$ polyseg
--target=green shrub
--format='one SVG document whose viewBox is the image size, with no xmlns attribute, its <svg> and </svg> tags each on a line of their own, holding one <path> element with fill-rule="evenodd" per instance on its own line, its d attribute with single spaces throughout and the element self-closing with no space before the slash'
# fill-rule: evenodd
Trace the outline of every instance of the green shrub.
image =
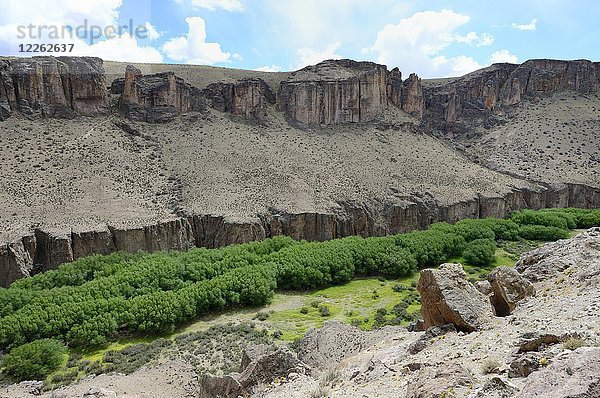
<svg viewBox="0 0 600 398">
<path fill-rule="evenodd" d="M 474 240 L 481 239 L 487 239 L 492 240 L 496 239 L 496 235 L 490 226 L 488 221 L 484 220 L 476 219 L 467 219 L 457 222 L 454 226 L 454 231 L 465 239 L 466 242 L 470 242 Z"/>
<path fill-rule="evenodd" d="M 529 210 L 516 211 L 511 215 L 511 219 L 518 224 L 523 225 L 536 225 L 552 227 L 568 230 L 569 226 L 567 219 L 555 213 Z"/>
<path fill-rule="evenodd" d="M 489 239 L 477 239 L 468 243 L 463 253 L 463 256 L 468 263 L 472 265 L 479 266 L 488 266 L 492 264 L 495 259 L 495 255 L 496 245 L 494 241 Z"/>
<path fill-rule="evenodd" d="M 561 239 L 565 239 L 569 237 L 569 233 L 565 230 L 557 227 L 537 225 L 524 225 L 519 229 L 520 236 L 524 239 L 530 240 L 553 241 Z"/>
<path fill-rule="evenodd" d="M 60 367 L 63 362 L 67 349 L 62 343 L 52 339 L 41 339 L 25 344 L 15 348 L 6 355 L 3 361 L 4 371 L 20 380 L 42 379 Z"/>
</svg>

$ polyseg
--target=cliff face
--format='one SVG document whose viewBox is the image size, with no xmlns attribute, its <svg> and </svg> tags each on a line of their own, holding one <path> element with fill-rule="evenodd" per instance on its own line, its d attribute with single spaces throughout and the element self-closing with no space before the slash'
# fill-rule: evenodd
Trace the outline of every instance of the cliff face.
<svg viewBox="0 0 600 398">
<path fill-rule="evenodd" d="M 276 96 L 266 82 L 258 78 L 241 79 L 234 83 L 214 83 L 209 85 L 203 92 L 204 96 L 211 101 L 212 107 L 223 112 L 227 112 L 250 119 L 262 120 L 266 117 L 266 113 L 268 104 L 275 104 L 276 100 Z"/>
<path fill-rule="evenodd" d="M 310 66 L 292 74 L 288 79 L 282 82 L 279 95 L 279 108 L 284 111 L 289 120 L 293 123 L 304 125 L 325 125 L 352 122 L 365 122 L 370 121 L 381 115 L 387 106 L 387 68 L 383 65 L 367 62 L 359 62 L 348 60 L 328 60 L 314 66 Z"/>
<path fill-rule="evenodd" d="M 481 123 L 506 107 L 519 104 L 525 99 L 561 91 L 572 91 L 584 94 L 600 91 L 600 76 L 598 64 L 583 60 L 569 61 L 547 60 L 530 60 L 520 65 L 508 64 L 495 64 L 491 66 L 445 83 L 431 85 L 425 89 L 425 117 L 430 124 L 447 132 L 458 133 L 475 124 Z"/>
<path fill-rule="evenodd" d="M 229 220 L 223 216 L 203 215 L 192 215 L 138 227 L 116 227 L 103 224 L 89 230 L 48 230 L 38 229 L 16 241 L 0 246 L 0 286 L 8 286 L 17 279 L 54 268 L 63 263 L 94 254 L 108 254 L 115 251 L 134 253 L 139 251 L 152 252 L 163 250 L 186 250 L 195 246 L 211 248 L 252 241 L 280 235 L 313 241 L 320 241 L 354 235 L 367 237 L 406 232 L 425 228 L 432 223 L 440 221 L 454 222 L 466 218 L 491 217 L 505 217 L 513 211 L 525 208 L 538 209 L 548 207 L 577 207 L 588 208 L 600 206 L 600 189 L 577 185 L 567 185 L 557 188 L 541 188 L 535 191 L 529 190 L 513 191 L 502 197 L 476 197 L 471 200 L 449 205 L 441 205 L 434 201 L 428 202 L 412 199 L 400 204 L 373 207 L 349 203 L 341 204 L 342 210 L 335 213 L 264 214 L 252 221 L 242 222 Z"/>
<path fill-rule="evenodd" d="M 89 57 L 35 57 L 31 58 L 11 59 L 0 60 L 0 121 L 17 111 L 30 116 L 44 116 L 71 117 L 78 114 L 91 116 L 108 112 L 108 103 L 105 77 L 101 59 Z"/>
<path fill-rule="evenodd" d="M 129 65 L 126 70 L 120 104 L 121 110 L 126 117 L 134 120 L 159 123 L 171 121 L 179 113 L 194 111 L 200 111 L 204 109 L 204 101 L 199 90 L 186 83 L 172 72 L 163 73 L 152 75 L 143 75 L 139 69 Z"/>
</svg>

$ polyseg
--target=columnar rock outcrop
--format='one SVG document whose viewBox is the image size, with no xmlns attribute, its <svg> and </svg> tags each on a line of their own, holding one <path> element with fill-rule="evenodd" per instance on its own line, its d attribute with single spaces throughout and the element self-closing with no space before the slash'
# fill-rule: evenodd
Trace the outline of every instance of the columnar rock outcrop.
<svg viewBox="0 0 600 398">
<path fill-rule="evenodd" d="M 412 73 L 406 80 L 402 81 L 402 76 L 400 71 L 397 67 L 388 72 L 387 85 L 387 94 L 389 102 L 421 120 L 425 110 L 425 104 L 422 84 L 420 79 L 416 74 Z"/>
<path fill-rule="evenodd" d="M 170 121 L 179 113 L 194 111 L 200 111 L 204 109 L 204 101 L 199 90 L 186 83 L 172 72 L 161 73 L 152 75 L 143 75 L 138 68 L 128 65 L 126 69 L 125 78 L 123 85 L 123 90 L 120 101 L 120 107 L 125 116 L 134 120 L 158 123 Z"/>
<path fill-rule="evenodd" d="M 275 104 L 276 100 L 276 96 L 268 84 L 260 78 L 247 78 L 233 83 L 225 82 L 209 84 L 203 91 L 204 96 L 210 100 L 213 108 L 249 119 L 263 120 L 266 116 L 268 104 Z"/>
<path fill-rule="evenodd" d="M 44 57 L 9 59 L 0 60 L 0 120 L 7 118 L 13 112 L 17 111 L 30 116 L 44 116 L 71 117 L 77 114 L 91 116 L 108 112 L 108 101 L 106 89 L 106 83 L 102 59 L 90 57 Z"/>
<path fill-rule="evenodd" d="M 584 94 L 600 91 L 600 68 L 597 63 L 585 60 L 565 61 L 541 59 L 527 61 L 520 65 L 503 63 L 493 65 L 458 78 L 431 84 L 425 88 L 425 117 L 433 126 L 448 132 L 460 132 L 473 125 L 486 121 L 504 107 L 520 104 L 524 99 L 559 91 L 573 91 Z"/>
<path fill-rule="evenodd" d="M 282 82 L 279 95 L 279 108 L 283 110 L 290 122 L 308 126 L 336 124 L 350 122 L 365 122 L 373 120 L 387 108 L 387 69 L 384 65 L 380 65 L 370 62 L 358 62 L 350 60 L 328 60 L 313 66 L 309 66 L 294 73 L 286 80 Z"/>
</svg>

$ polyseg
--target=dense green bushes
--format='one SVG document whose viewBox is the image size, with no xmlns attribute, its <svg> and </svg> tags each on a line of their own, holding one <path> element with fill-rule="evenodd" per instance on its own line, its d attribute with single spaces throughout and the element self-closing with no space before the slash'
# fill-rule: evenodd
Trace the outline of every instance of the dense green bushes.
<svg viewBox="0 0 600 398">
<path fill-rule="evenodd" d="M 65 355 L 67 351 L 66 347 L 56 340 L 48 339 L 43 339 L 22 345 L 13 349 L 10 353 L 6 355 L 3 361 L 3 366 L 6 372 L 20 380 L 28 380 L 44 378 L 53 371 L 62 365 Z"/>
<path fill-rule="evenodd" d="M 495 259 L 496 242 L 490 239 L 477 239 L 468 243 L 462 255 L 469 264 L 483 267 L 491 265 Z"/>
<path fill-rule="evenodd" d="M 365 238 L 351 237 L 324 242 L 298 242 L 284 236 L 220 249 L 193 249 L 185 253 L 173 252 L 127 254 L 117 253 L 107 256 L 94 256 L 63 265 L 58 269 L 15 282 L 9 289 L 0 289 L 0 349 L 6 349 L 39 339 L 57 338 L 71 346 L 82 347 L 100 345 L 122 333 L 169 333 L 177 326 L 195 317 L 230 306 L 245 306 L 262 305 L 270 300 L 275 289 L 304 290 L 345 283 L 357 276 L 382 276 L 395 278 L 410 275 L 418 269 L 435 266 L 461 254 L 473 265 L 488 265 L 494 260 L 495 240 L 552 240 L 567 237 L 567 228 L 600 225 L 600 210 L 561 209 L 541 211 L 523 211 L 514 213 L 509 220 L 490 219 L 463 220 L 453 225 L 446 223 L 435 223 L 427 230 L 386 237 Z"/>
</svg>

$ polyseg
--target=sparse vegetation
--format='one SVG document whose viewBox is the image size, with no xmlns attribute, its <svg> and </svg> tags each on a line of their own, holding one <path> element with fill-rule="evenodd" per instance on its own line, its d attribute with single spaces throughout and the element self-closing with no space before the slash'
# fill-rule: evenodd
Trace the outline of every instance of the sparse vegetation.
<svg viewBox="0 0 600 398">
<path fill-rule="evenodd" d="M 485 374 L 498 373 L 500 369 L 501 364 L 500 363 L 497 359 L 493 358 L 487 358 L 482 362 L 481 366 L 481 370 L 483 374 Z"/>
<path fill-rule="evenodd" d="M 575 350 L 582 347 L 586 346 L 586 344 L 584 340 L 577 338 L 573 338 L 571 337 L 564 341 L 562 345 L 563 349 L 570 350 Z"/>
</svg>

